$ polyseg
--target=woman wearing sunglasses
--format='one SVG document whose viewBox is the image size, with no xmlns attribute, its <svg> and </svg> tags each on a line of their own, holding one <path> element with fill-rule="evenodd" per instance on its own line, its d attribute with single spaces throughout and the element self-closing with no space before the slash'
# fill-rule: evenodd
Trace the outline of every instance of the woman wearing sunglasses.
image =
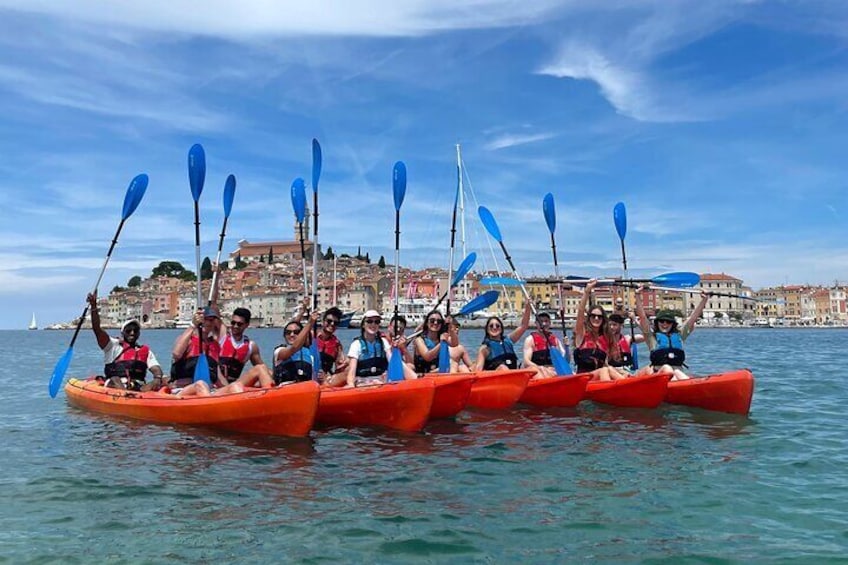
<svg viewBox="0 0 848 565">
<path fill-rule="evenodd" d="M 381 315 L 375 310 L 369 310 L 364 313 L 361 325 L 360 337 L 354 340 L 349 349 L 348 354 L 349 361 L 346 386 L 349 387 L 381 384 L 385 382 L 387 370 L 392 353 L 392 346 L 386 338 L 380 332 Z M 404 363 L 402 363 L 405 379 L 412 379 L 417 378 L 415 372 Z"/>
<path fill-rule="evenodd" d="M 305 326 L 299 322 L 293 321 L 288 322 L 284 329 L 284 335 L 285 343 L 278 346 L 274 351 L 274 384 L 279 385 L 285 382 L 298 382 L 311 380 L 313 376 L 313 368 L 320 360 L 313 359 L 312 353 L 310 349 L 312 328 L 321 315 L 317 312 L 313 312 L 309 317 Z"/>
<path fill-rule="evenodd" d="M 515 352 L 515 344 L 529 327 L 531 308 L 529 301 L 525 301 L 522 318 L 518 327 L 507 336 L 504 335 L 504 326 L 502 320 L 496 316 L 491 317 L 486 321 L 484 338 L 478 352 L 475 367 L 476 371 L 485 370 L 514 369 L 518 368 L 518 358 Z"/>
<path fill-rule="evenodd" d="M 642 334 L 636 334 L 631 341 L 631 336 L 622 333 L 622 328 L 626 318 L 624 310 L 616 310 L 607 318 L 607 334 L 608 346 L 607 363 L 611 371 L 616 371 L 618 375 L 625 378 L 636 374 L 645 374 L 653 372 L 650 368 L 644 368 L 636 372 L 631 372 L 633 361 L 632 348 L 637 343 L 645 342 Z M 631 313 L 630 320 L 635 323 Z"/>
<path fill-rule="evenodd" d="M 698 319 L 702 314 L 710 294 L 702 291 L 700 301 L 679 331 L 675 315 L 670 310 L 661 310 L 656 314 L 652 328 L 649 322 L 640 298 L 636 303 L 636 309 L 642 331 L 645 336 L 651 352 L 650 359 L 653 372 L 673 373 L 672 380 L 684 380 L 690 377 L 680 369 L 685 366 L 685 353 L 683 349 L 683 343 L 694 330 Z M 635 290 L 639 298 L 646 287 L 641 286 Z"/>
<path fill-rule="evenodd" d="M 586 285 L 577 310 L 577 315 L 574 332 L 574 342 L 576 346 L 574 350 L 574 359 L 577 373 L 591 373 L 592 380 L 607 381 L 623 378 L 619 373 L 606 366 L 609 347 L 609 341 L 606 312 L 602 307 L 596 304 L 587 309 L 586 308 L 592 292 L 597 282 L 593 278 Z"/>
<path fill-rule="evenodd" d="M 458 345 L 458 340 L 455 331 L 451 331 L 446 324 L 442 314 L 435 310 L 428 313 L 425 319 L 424 332 L 413 341 L 414 357 L 414 368 L 416 373 L 421 374 L 438 372 L 439 366 L 439 354 L 442 342 L 446 342 L 448 347 Z"/>
</svg>

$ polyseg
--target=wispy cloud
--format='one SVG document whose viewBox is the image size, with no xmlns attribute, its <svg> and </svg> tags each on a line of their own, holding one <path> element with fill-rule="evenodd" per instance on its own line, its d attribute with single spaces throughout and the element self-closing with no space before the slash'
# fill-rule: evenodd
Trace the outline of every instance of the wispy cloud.
<svg viewBox="0 0 848 565">
<path fill-rule="evenodd" d="M 528 144 L 553 138 L 556 135 L 553 133 L 539 133 L 535 134 L 504 134 L 497 137 L 485 145 L 485 149 L 490 150 L 498 150 L 515 146 Z"/>
</svg>

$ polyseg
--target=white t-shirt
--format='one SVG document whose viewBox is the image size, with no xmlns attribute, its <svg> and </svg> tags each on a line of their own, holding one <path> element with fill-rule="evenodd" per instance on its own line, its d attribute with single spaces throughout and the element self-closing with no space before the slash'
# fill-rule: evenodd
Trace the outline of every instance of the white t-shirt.
<svg viewBox="0 0 848 565">
<path fill-rule="evenodd" d="M 348 357 L 358 360 L 362 354 L 361 340 L 358 338 L 353 340 L 349 348 Z M 382 345 L 386 355 L 387 360 L 390 360 L 392 351 L 391 346 L 387 339 L 385 337 L 381 337 Z M 369 348 L 377 346 L 376 342 L 366 342 Z"/>
<path fill-rule="evenodd" d="M 114 362 L 123 354 L 124 348 L 121 344 L 121 340 L 111 336 L 109 343 L 103 348 L 104 356 L 104 364 L 109 364 Z M 150 350 L 148 355 L 147 364 L 149 369 L 153 367 L 159 367 L 160 365 L 152 350 Z"/>
</svg>

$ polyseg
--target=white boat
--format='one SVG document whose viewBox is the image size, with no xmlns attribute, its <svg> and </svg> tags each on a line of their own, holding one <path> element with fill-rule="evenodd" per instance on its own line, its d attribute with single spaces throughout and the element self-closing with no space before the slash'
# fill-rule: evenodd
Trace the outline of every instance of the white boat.
<svg viewBox="0 0 848 565">
<path fill-rule="evenodd" d="M 36 318 L 34 313 L 33 311 L 32 318 L 30 324 L 28 328 L 30 330 L 37 330 L 38 328 Z"/>
</svg>

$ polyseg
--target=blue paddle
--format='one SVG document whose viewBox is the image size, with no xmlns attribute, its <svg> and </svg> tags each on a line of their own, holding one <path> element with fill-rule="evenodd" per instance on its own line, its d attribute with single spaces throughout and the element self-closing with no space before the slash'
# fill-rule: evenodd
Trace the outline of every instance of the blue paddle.
<svg viewBox="0 0 848 565">
<path fill-rule="evenodd" d="M 564 316 L 564 307 L 561 284 L 559 280 L 558 262 L 556 248 L 555 232 L 556 224 L 556 215 L 553 194 L 547 193 L 543 199 L 543 212 L 551 237 L 551 245 L 553 257 L 555 277 L 557 278 L 557 288 L 560 308 L 559 311 L 562 328 L 563 338 L 563 345 L 566 351 L 566 355 L 564 357 L 557 347 L 548 348 L 551 354 L 551 359 L 557 375 L 572 375 L 573 372 L 567 359 L 568 355 L 568 341 Z"/>
<path fill-rule="evenodd" d="M 195 227 L 195 248 L 197 276 L 196 290 L 197 294 L 197 309 L 203 307 L 200 271 L 201 267 L 200 250 L 200 230 L 199 199 L 204 187 L 206 170 L 205 153 L 203 147 L 199 144 L 195 144 L 190 149 L 188 157 L 189 182 L 194 205 Z M 212 384 L 209 374 L 209 367 L 203 345 L 204 340 L 202 323 L 198 326 L 199 348 L 199 353 L 193 378 L 194 382 L 203 381 L 211 388 Z"/>
<path fill-rule="evenodd" d="M 621 245 L 621 250 L 623 266 L 624 278 L 628 279 L 627 268 L 627 263 L 625 247 L 625 239 L 627 228 L 626 208 L 623 202 L 619 202 L 614 207 L 613 214 L 615 227 L 619 237 Z M 632 369 L 636 370 L 639 368 L 638 357 L 638 349 L 635 340 L 635 335 L 633 325 L 634 324 L 630 323 L 632 364 Z"/>
<path fill-rule="evenodd" d="M 236 188 L 236 179 L 234 175 L 230 174 L 226 180 L 223 195 L 224 219 L 220 236 L 215 265 L 217 266 L 215 273 L 214 271 L 207 304 L 211 306 L 215 293 L 220 265 L 220 260 L 229 216 L 231 212 Z"/>
<path fill-rule="evenodd" d="M 308 295 L 308 277 L 306 263 L 305 236 L 303 226 L 306 215 L 306 193 L 305 182 L 302 178 L 298 177 L 293 180 L 291 187 L 291 198 L 292 206 L 298 226 L 300 247 L 301 251 L 303 278 L 304 296 Z"/>
<path fill-rule="evenodd" d="M 395 299 L 394 310 L 395 328 L 394 335 L 398 335 L 397 318 L 399 306 L 399 258 L 400 236 L 400 211 L 406 192 L 407 176 L 406 165 L 399 160 L 393 167 L 393 199 L 395 211 Z M 393 347 L 393 352 L 389 363 L 387 381 L 399 381 L 404 379 L 402 352 L 397 347 Z"/>
<path fill-rule="evenodd" d="M 317 139 L 313 138 L 312 143 L 312 177 L 313 199 L 313 255 L 312 288 L 312 303 L 313 311 L 317 310 L 318 306 L 317 280 L 318 270 L 318 188 L 322 167 L 322 152 L 321 147 Z M 313 325 L 313 333 L 310 348 L 314 362 L 313 363 L 313 380 L 318 381 L 320 368 L 319 359 L 319 354 L 317 340 L 317 327 Z"/>
<path fill-rule="evenodd" d="M 107 253 L 106 257 L 92 292 L 96 292 L 109 261 L 114 248 L 117 243 L 119 235 L 125 222 L 138 206 L 143 197 L 148 185 L 149 179 L 146 174 L 138 174 L 130 183 L 125 194 L 120 222 Z M 48 389 L 51 399 L 55 397 L 64 380 L 65 375 L 72 359 L 74 345 L 88 311 L 87 303 L 79 319 L 68 348 L 55 366 L 49 382 Z"/>
<path fill-rule="evenodd" d="M 683 288 L 690 288 L 697 285 L 700 281 L 700 275 L 692 272 L 669 272 L 650 279 L 629 279 L 625 280 L 615 279 L 598 279 L 598 284 L 607 284 L 627 286 L 632 286 L 641 283 L 678 289 Z M 584 276 L 567 276 L 564 281 L 579 285 L 589 281 L 590 279 Z"/>
<path fill-rule="evenodd" d="M 505 277 L 497 276 L 495 277 L 484 277 L 479 280 L 479 285 L 492 286 L 520 286 L 526 282 L 509 277 Z"/>
<path fill-rule="evenodd" d="M 448 289 L 439 300 L 433 309 L 436 310 L 445 298 L 449 296 L 451 290 L 458 285 L 471 269 L 476 259 L 476 252 L 471 252 L 458 267 L 450 284 Z M 450 361 L 449 346 L 444 343 L 440 343 L 439 360 L 439 373 L 446 373 L 450 371 Z M 450 307 L 448 301 L 448 314 Z"/>
</svg>

